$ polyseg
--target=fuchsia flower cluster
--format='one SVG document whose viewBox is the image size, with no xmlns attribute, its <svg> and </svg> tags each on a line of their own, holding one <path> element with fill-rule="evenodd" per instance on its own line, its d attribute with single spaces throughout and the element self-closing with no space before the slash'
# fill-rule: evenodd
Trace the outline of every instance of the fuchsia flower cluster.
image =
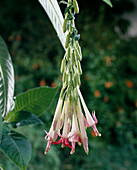
<svg viewBox="0 0 137 170">
<path fill-rule="evenodd" d="M 96 125 L 98 123 L 97 119 L 95 115 L 95 111 L 92 112 L 92 117 L 85 103 L 81 93 L 79 87 L 77 87 L 78 98 L 77 101 L 71 101 L 67 95 L 64 100 L 60 98 L 59 98 L 55 113 L 51 127 L 49 131 L 49 132 L 44 131 L 46 132 L 45 140 L 47 140 L 47 146 L 45 151 L 45 155 L 47 153 L 50 148 L 51 144 L 57 145 L 58 144 L 62 144 L 61 147 L 67 147 L 71 148 L 70 154 L 74 154 L 75 150 L 76 143 L 81 146 L 82 143 L 84 148 L 84 149 L 87 155 L 89 151 L 88 146 L 88 139 L 86 131 L 87 127 L 92 127 L 93 130 L 96 136 L 101 136 L 101 135 L 98 131 Z M 86 114 L 83 114 L 83 110 L 84 112 Z"/>
</svg>

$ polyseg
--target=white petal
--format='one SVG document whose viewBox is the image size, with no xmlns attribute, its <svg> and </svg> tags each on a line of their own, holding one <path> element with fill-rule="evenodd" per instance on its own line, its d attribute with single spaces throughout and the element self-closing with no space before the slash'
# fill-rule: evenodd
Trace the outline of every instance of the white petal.
<svg viewBox="0 0 137 170">
<path fill-rule="evenodd" d="M 83 108 L 85 112 L 86 118 L 88 122 L 90 125 L 91 126 L 95 124 L 95 123 L 86 105 L 83 98 L 81 93 L 79 87 L 77 87 L 78 93 L 80 97 Z"/>
</svg>

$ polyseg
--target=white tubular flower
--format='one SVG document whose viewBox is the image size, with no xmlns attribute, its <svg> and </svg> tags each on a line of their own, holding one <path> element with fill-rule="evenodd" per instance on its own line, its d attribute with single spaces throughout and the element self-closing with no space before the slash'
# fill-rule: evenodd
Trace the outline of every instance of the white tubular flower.
<svg viewBox="0 0 137 170">
<path fill-rule="evenodd" d="M 86 126 L 88 127 L 92 127 L 94 131 L 96 136 L 101 136 L 101 135 L 98 131 L 96 125 L 98 123 L 97 119 L 95 115 L 95 111 L 92 112 L 92 117 L 85 103 L 81 93 L 79 87 L 77 87 L 78 93 L 81 100 L 81 102 L 83 106 L 83 108 L 85 112 L 86 117 L 85 122 Z"/>
<path fill-rule="evenodd" d="M 95 123 L 86 105 L 83 98 L 81 93 L 79 87 L 77 87 L 78 92 L 82 105 L 85 112 L 86 117 L 87 121 L 88 122 L 90 126 L 94 125 Z"/>
<path fill-rule="evenodd" d="M 84 149 L 87 154 L 88 154 L 88 140 L 86 131 L 84 122 L 84 118 L 82 113 L 81 106 L 79 101 L 78 99 L 77 112 L 79 121 L 81 136 L 81 141 L 82 139 Z"/>
</svg>

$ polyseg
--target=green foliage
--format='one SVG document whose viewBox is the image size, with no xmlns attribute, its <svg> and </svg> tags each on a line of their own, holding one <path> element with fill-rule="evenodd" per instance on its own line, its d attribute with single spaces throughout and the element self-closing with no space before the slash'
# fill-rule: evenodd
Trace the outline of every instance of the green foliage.
<svg viewBox="0 0 137 170">
<path fill-rule="evenodd" d="M 2 38 L 0 36 L 0 102 L 0 107 L 2 115 L 5 116 L 10 110 L 12 106 L 14 90 L 14 72 L 12 64 L 11 58 L 6 45 Z"/>
<path fill-rule="evenodd" d="M 3 134 L 2 139 L 0 146 L 0 149 L 14 162 L 19 166 L 21 170 L 25 170 L 28 164 L 31 157 L 31 145 L 26 138 L 22 135 L 14 131 L 11 131 L 8 133 Z"/>
<path fill-rule="evenodd" d="M 21 134 L 10 129 L 9 126 L 6 126 L 5 123 L 10 123 L 14 129 L 15 127 L 33 124 L 42 124 L 42 122 L 37 116 L 42 114 L 50 105 L 57 92 L 59 88 L 59 87 L 54 88 L 44 87 L 36 88 L 26 92 L 18 96 L 17 97 L 15 103 L 15 107 L 13 111 L 10 111 L 13 109 L 14 105 L 13 99 L 14 89 L 14 73 L 11 59 L 7 49 L 6 45 L 2 39 L 1 37 L 0 40 L 0 64 L 1 68 L 0 73 L 1 77 L 0 92 L 1 96 L 0 124 L 0 148 L 7 156 L 10 159 L 22 170 L 25 170 L 27 167 L 31 157 L 31 145 L 27 139 L 22 135 Z M 2 121 L 2 116 L 1 111 L 3 114 L 3 120 L 5 121 Z M 7 117 L 5 119 L 5 115 L 6 113 Z M 3 168 L 1 164 L 1 169 Z"/>
<path fill-rule="evenodd" d="M 11 112 L 10 114 L 9 112 L 10 116 L 6 119 L 5 120 L 6 123 L 11 123 L 12 126 L 15 127 L 28 125 L 32 125 L 43 124 L 43 123 L 38 117 L 33 114 L 29 112 L 23 111 L 19 111 L 21 112 L 16 112 L 16 113 L 11 115 Z"/>
<path fill-rule="evenodd" d="M 16 121 L 16 113 L 20 116 L 18 113 L 18 112 L 23 111 L 30 112 L 36 115 L 36 116 L 40 116 L 50 105 L 57 92 L 59 88 L 59 87 L 54 88 L 46 87 L 42 87 L 38 88 L 32 89 L 24 93 L 17 96 L 15 102 L 15 107 L 13 111 L 9 113 L 7 117 L 5 119 L 7 122 Z M 24 113 L 25 115 L 25 112 Z"/>
</svg>

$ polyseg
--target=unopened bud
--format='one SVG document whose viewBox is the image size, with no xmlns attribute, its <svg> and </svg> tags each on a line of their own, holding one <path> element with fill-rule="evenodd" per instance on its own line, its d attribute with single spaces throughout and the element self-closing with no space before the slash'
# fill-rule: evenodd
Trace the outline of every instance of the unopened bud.
<svg viewBox="0 0 137 170">
<path fill-rule="evenodd" d="M 71 54 L 71 59 L 72 67 L 74 65 L 75 61 L 75 51 L 73 50 Z"/>
<path fill-rule="evenodd" d="M 77 46 L 76 47 L 79 53 L 80 57 L 80 62 L 82 59 L 82 55 L 81 48 L 78 42 L 77 41 Z"/>
<path fill-rule="evenodd" d="M 64 84 L 65 83 L 66 77 L 66 73 L 64 71 L 63 76 L 62 80 Z"/>
<path fill-rule="evenodd" d="M 79 74 L 77 72 L 76 76 L 77 80 L 77 84 L 80 85 L 81 83 Z"/>
<path fill-rule="evenodd" d="M 67 29 L 67 19 L 64 19 L 63 26 L 63 33 L 65 33 Z"/>
<path fill-rule="evenodd" d="M 79 13 L 79 8 L 78 4 L 76 0 L 73 0 L 73 5 L 75 13 Z"/>
<path fill-rule="evenodd" d="M 81 76 L 82 72 L 82 71 L 80 62 L 78 60 L 77 65 L 78 71 Z"/>
<path fill-rule="evenodd" d="M 63 58 L 61 65 L 61 70 L 60 70 L 62 74 L 64 72 L 66 64 L 66 60 Z"/>
<path fill-rule="evenodd" d="M 65 44 L 65 48 L 69 48 L 68 47 L 70 40 L 70 34 L 68 34 L 66 38 Z"/>
<path fill-rule="evenodd" d="M 74 86 L 74 88 L 76 88 L 78 84 L 77 79 L 77 75 L 75 75 L 74 78 L 73 82 Z"/>
<path fill-rule="evenodd" d="M 77 49 L 76 47 L 75 50 L 76 56 L 79 61 L 81 61 L 82 58 L 80 54 Z"/>
<path fill-rule="evenodd" d="M 71 50 L 70 45 L 67 49 L 66 53 L 67 55 L 67 61 L 69 61 Z"/>
</svg>

